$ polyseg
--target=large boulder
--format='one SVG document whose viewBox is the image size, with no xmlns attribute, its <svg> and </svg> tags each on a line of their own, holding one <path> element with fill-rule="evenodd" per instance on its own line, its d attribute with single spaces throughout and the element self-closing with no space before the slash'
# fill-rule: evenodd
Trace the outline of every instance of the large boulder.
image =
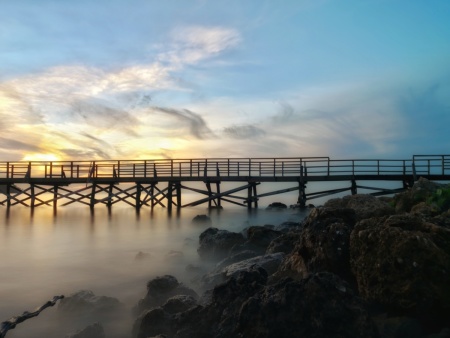
<svg viewBox="0 0 450 338">
<path fill-rule="evenodd" d="M 349 195 L 342 198 L 331 199 L 324 204 L 324 207 L 335 208 L 350 208 L 355 210 L 355 216 L 357 221 L 360 220 L 374 217 L 378 217 L 387 215 L 391 215 L 395 213 L 395 208 L 382 199 L 379 199 L 371 195 L 361 194 L 357 194 L 355 195 Z"/>
<path fill-rule="evenodd" d="M 410 212 L 413 207 L 417 204 L 421 202 L 426 202 L 439 188 L 443 188 L 444 185 L 430 181 L 426 179 L 421 177 L 414 184 L 412 188 L 404 192 L 394 195 L 393 202 L 397 213 L 401 213 Z"/>
<path fill-rule="evenodd" d="M 282 234 L 281 232 L 271 229 L 265 226 L 251 226 L 245 230 L 245 235 L 246 239 L 244 243 L 235 245 L 231 250 L 232 253 L 237 253 L 237 252 L 250 250 L 255 252 L 258 254 L 263 254 L 271 242 Z"/>
<path fill-rule="evenodd" d="M 351 290 L 346 283 L 336 276 L 329 273 L 312 274 L 304 280 L 296 281 L 288 278 L 272 286 L 262 289 L 244 303 L 239 313 L 238 324 L 236 331 L 242 337 L 278 337 L 282 338 L 299 337 L 378 337 L 378 332 L 374 324 L 371 320 L 361 301 Z"/>
<path fill-rule="evenodd" d="M 311 273 L 325 271 L 332 272 L 351 283 L 353 283 L 353 276 L 350 269 L 349 257 L 349 246 L 350 234 L 355 223 L 355 210 L 348 208 L 315 208 L 304 222 L 303 230 L 300 234 L 292 253 L 285 259 L 275 277 L 278 279 L 285 277 L 300 278 L 305 278 Z"/>
<path fill-rule="evenodd" d="M 194 297 L 192 298 L 198 299 L 198 295 L 195 291 L 181 283 L 174 277 L 169 275 L 165 275 L 154 278 L 147 283 L 147 293 L 145 298 L 141 299 L 135 309 L 135 314 L 139 314 L 146 310 L 156 307 L 162 306 L 168 299 L 174 296 L 180 295 L 184 295 Z"/>
<path fill-rule="evenodd" d="M 201 287 L 206 290 L 226 281 L 244 271 L 250 271 L 256 268 L 261 268 L 265 270 L 268 275 L 270 275 L 277 271 L 277 270 L 284 258 L 284 253 L 275 253 L 273 254 L 263 255 L 243 260 L 229 265 L 219 269 L 216 269 L 202 277 L 201 282 Z"/>
<path fill-rule="evenodd" d="M 406 214 L 365 220 L 358 223 L 351 234 L 350 248 L 351 258 L 351 267 L 356 277 L 359 291 L 362 297 L 373 303 L 383 305 L 387 310 L 416 317 L 426 322 L 446 322 L 450 309 L 450 230 L 424 221 L 417 217 Z"/>
<path fill-rule="evenodd" d="M 200 234 L 199 239 L 199 246 L 197 251 L 201 258 L 205 258 L 213 260 L 220 260 L 226 257 L 230 252 L 230 250 L 233 246 L 242 244 L 245 240 L 243 235 L 239 233 L 236 233 L 225 230 L 220 230 L 216 228 L 209 228 Z"/>
</svg>

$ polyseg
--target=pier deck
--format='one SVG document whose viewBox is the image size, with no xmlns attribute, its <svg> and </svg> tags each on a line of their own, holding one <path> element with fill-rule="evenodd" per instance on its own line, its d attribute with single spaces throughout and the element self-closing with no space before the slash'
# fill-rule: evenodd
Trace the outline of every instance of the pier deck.
<svg viewBox="0 0 450 338">
<path fill-rule="evenodd" d="M 415 155 L 410 159 L 332 159 L 326 157 L 276 158 L 227 158 L 148 160 L 64 161 L 0 162 L 0 204 L 9 207 L 16 205 L 21 205 L 33 208 L 43 205 L 53 206 L 56 212 L 57 205 L 63 206 L 75 203 L 85 204 L 92 208 L 97 204 L 103 204 L 109 207 L 118 202 L 127 203 L 138 210 L 145 205 L 152 208 L 156 206 L 167 207 L 170 212 L 173 207 L 179 208 L 207 203 L 209 207 L 222 207 L 222 201 L 251 208 L 257 207 L 260 198 L 292 191 L 298 191 L 297 205 L 304 206 L 308 200 L 346 191 L 356 194 L 361 189 L 373 191 L 372 195 L 381 195 L 392 194 L 408 188 L 420 177 L 435 181 L 450 181 L 450 155 Z M 315 182 L 348 182 L 348 187 L 311 192 L 305 189 Z M 258 194 L 257 186 L 267 182 L 294 183 L 292 187 Z M 361 181 L 381 182 L 392 181 L 401 182 L 401 188 L 391 189 L 360 185 Z M 186 204 L 182 204 L 182 190 L 189 190 L 204 197 Z M 224 182 L 237 183 L 237 187 L 224 191 L 219 190 Z M 199 182 L 205 185 L 204 189 L 187 185 L 193 182 Z"/>
</svg>

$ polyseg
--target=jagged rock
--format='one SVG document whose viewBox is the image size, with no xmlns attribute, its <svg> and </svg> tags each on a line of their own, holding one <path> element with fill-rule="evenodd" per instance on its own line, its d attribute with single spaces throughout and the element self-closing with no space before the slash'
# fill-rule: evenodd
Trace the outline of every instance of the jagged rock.
<svg viewBox="0 0 450 338">
<path fill-rule="evenodd" d="M 64 298 L 59 302 L 58 311 L 64 314 L 72 314 L 95 317 L 100 316 L 105 316 L 117 314 L 124 310 L 124 305 L 118 300 L 116 298 L 104 296 L 96 296 L 91 290 L 81 290 L 75 293 L 74 293 L 69 296 Z"/>
<path fill-rule="evenodd" d="M 213 260 L 219 260 L 225 258 L 229 254 L 230 250 L 233 246 L 238 245 L 244 243 L 244 237 L 241 233 L 236 233 L 225 230 L 220 230 L 216 228 L 209 228 L 200 234 L 199 239 L 199 247 L 197 251 L 202 258 L 207 258 Z"/>
<path fill-rule="evenodd" d="M 95 323 L 91 325 L 82 330 L 77 331 L 77 332 L 66 335 L 65 338 L 105 338 L 105 335 L 103 327 L 100 323 Z"/>
<path fill-rule="evenodd" d="M 450 313 L 450 230 L 424 221 L 411 215 L 397 215 L 388 217 L 367 219 L 358 223 L 351 234 L 351 267 L 356 277 L 360 293 L 366 300 L 385 306 L 387 310 L 420 318 L 424 323 L 435 322 L 444 322 L 449 319 L 445 314 Z"/>
<path fill-rule="evenodd" d="M 373 217 L 378 217 L 387 215 L 391 215 L 395 213 L 395 209 L 393 207 L 383 200 L 370 195 L 360 194 L 351 195 L 340 198 L 332 199 L 326 202 L 324 205 L 325 208 L 350 208 L 355 210 L 356 221 Z"/>
<path fill-rule="evenodd" d="M 275 254 L 264 255 L 251 258 L 234 263 L 227 266 L 221 269 L 216 269 L 202 277 L 201 281 L 201 285 L 203 289 L 208 289 L 213 287 L 237 275 L 243 271 L 249 271 L 256 268 L 263 268 L 266 272 L 269 275 L 273 274 L 278 268 L 282 261 L 284 257 L 284 253 L 273 253 Z"/>
<path fill-rule="evenodd" d="M 281 235 L 283 233 L 276 231 L 264 226 L 252 226 L 247 228 L 245 232 L 246 241 L 242 244 L 237 244 L 231 249 L 231 253 L 237 253 L 241 251 L 253 251 L 260 255 L 264 253 L 271 242 L 273 240 Z"/>
<path fill-rule="evenodd" d="M 402 193 L 396 194 L 393 199 L 395 206 L 395 211 L 398 213 L 410 212 L 413 206 L 421 202 L 425 202 L 431 195 L 435 193 L 437 189 L 442 187 L 444 185 L 433 182 L 421 177 L 418 181 L 415 182 L 412 188 Z"/>
<path fill-rule="evenodd" d="M 136 338 L 144 338 L 161 335 L 172 337 L 174 333 L 174 327 L 175 325 L 174 316 L 170 314 L 160 307 L 157 307 L 150 310 L 143 312 L 135 322 L 133 327 L 132 336 Z"/>
<path fill-rule="evenodd" d="M 267 248 L 266 254 L 270 254 L 279 252 L 283 252 L 285 254 L 290 254 L 293 250 L 297 242 L 299 242 L 301 237 L 301 233 L 292 231 L 291 232 L 285 233 L 271 241 L 271 242 Z"/>
<path fill-rule="evenodd" d="M 306 277 L 311 273 L 326 271 L 331 272 L 336 274 L 345 280 L 353 284 L 354 280 L 350 269 L 349 258 L 349 244 L 350 234 L 353 228 L 355 221 L 355 210 L 348 208 L 315 208 L 304 222 L 302 231 L 291 254 L 285 259 L 275 277 L 275 280 L 285 277 L 302 278 Z"/>
<path fill-rule="evenodd" d="M 228 257 L 217 263 L 214 270 L 220 270 L 234 263 L 241 261 L 258 256 L 258 255 L 255 251 L 249 250 L 246 250 L 239 252 Z"/>
<path fill-rule="evenodd" d="M 285 233 L 286 233 L 293 230 L 296 231 L 300 230 L 302 226 L 301 223 L 294 222 L 290 221 L 286 221 L 274 227 L 273 230 L 278 231 Z"/>
<path fill-rule="evenodd" d="M 147 293 L 145 298 L 141 299 L 138 304 L 135 310 L 135 314 L 140 314 L 142 311 L 150 309 L 154 307 L 162 306 L 168 299 L 174 296 L 180 295 L 184 295 L 191 296 L 196 299 L 199 297 L 195 291 L 179 282 L 175 277 L 168 275 L 157 277 L 147 283 Z"/>
<path fill-rule="evenodd" d="M 196 306 L 197 305 L 197 301 L 194 297 L 187 295 L 178 295 L 168 299 L 164 305 L 162 307 L 165 311 L 171 314 L 173 314 L 185 311 L 192 307 Z"/>
<path fill-rule="evenodd" d="M 311 275 L 307 278 L 299 281 L 295 281 L 288 278 L 272 286 L 260 290 L 244 302 L 239 313 L 237 332 L 243 337 L 337 337 L 378 337 L 378 333 L 363 304 L 355 295 L 344 281 L 332 274 L 326 272 Z"/>
</svg>

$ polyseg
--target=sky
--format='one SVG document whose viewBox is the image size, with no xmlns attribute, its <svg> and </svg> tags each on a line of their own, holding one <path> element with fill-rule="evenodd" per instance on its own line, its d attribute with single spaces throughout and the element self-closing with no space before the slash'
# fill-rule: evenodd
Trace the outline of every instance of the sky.
<svg viewBox="0 0 450 338">
<path fill-rule="evenodd" d="M 450 1 L 444 0 L 151 0 L 0 0 L 0 161 L 188 158 L 329 156 L 335 159 L 362 158 L 409 158 L 414 154 L 448 154 L 450 148 Z"/>
</svg>

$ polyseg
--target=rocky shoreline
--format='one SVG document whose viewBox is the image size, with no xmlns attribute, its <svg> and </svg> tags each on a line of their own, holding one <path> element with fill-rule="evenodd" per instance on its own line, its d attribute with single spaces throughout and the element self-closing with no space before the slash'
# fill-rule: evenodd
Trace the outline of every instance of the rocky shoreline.
<svg viewBox="0 0 450 338">
<path fill-rule="evenodd" d="M 407 191 L 390 198 L 378 198 L 368 195 L 355 195 L 330 200 L 322 207 L 313 209 L 305 220 L 299 223 L 287 222 L 277 226 L 251 226 L 239 234 L 210 227 L 200 235 L 198 253 L 203 260 L 216 262 L 214 270 L 195 276 L 196 291 L 180 283 L 175 276 L 161 276 L 147 282 L 147 294 L 133 309 L 134 323 L 130 336 L 134 338 L 161 337 L 350 337 L 450 337 L 450 187 L 420 179 Z M 124 309 L 114 299 L 97 297 L 86 291 L 65 298 L 60 303 L 58 311 L 95 312 L 104 316 L 122 316 Z M 95 323 L 85 329 L 67 336 L 71 338 L 105 338 L 101 324 Z M 200 271 L 196 266 L 190 266 L 191 271 Z"/>
</svg>

